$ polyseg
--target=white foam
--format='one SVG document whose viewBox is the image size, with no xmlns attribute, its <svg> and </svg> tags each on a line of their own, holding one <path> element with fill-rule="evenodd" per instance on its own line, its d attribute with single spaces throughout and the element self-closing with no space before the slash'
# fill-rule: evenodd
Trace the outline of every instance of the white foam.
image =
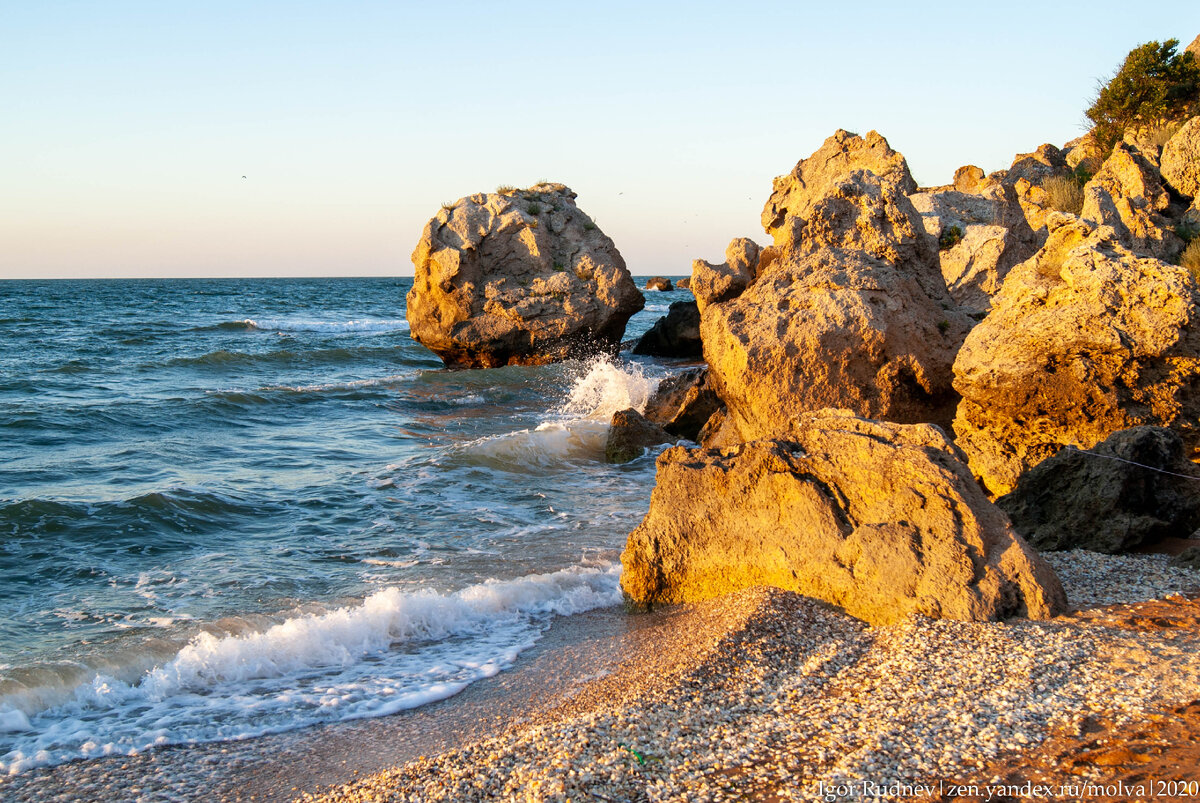
<svg viewBox="0 0 1200 803">
<path fill-rule="evenodd" d="M 155 745 L 241 738 L 323 722 L 378 716 L 450 696 L 475 680 L 500 672 L 539 637 L 553 615 L 566 615 L 620 603 L 619 564 L 582 566 L 505 581 L 491 580 L 448 594 L 387 588 L 366 598 L 360 605 L 289 618 L 267 629 L 238 636 L 200 633 L 170 660 L 129 683 L 99 673 L 75 689 L 70 700 L 41 711 L 22 710 L 19 698 L 0 698 L 0 773 L 15 774 L 35 766 L 100 755 L 131 754 Z"/>
<path fill-rule="evenodd" d="M 324 321 L 300 319 L 283 319 L 262 318 L 258 319 L 246 319 L 240 322 L 259 330 L 290 332 L 375 332 L 408 331 L 410 326 L 405 319 L 359 319 L 347 321 Z"/>
<path fill-rule="evenodd" d="M 397 568 L 409 568 L 418 565 L 419 560 L 389 560 L 368 558 L 362 560 L 363 563 L 375 566 L 383 566 Z"/>
<path fill-rule="evenodd" d="M 563 417 L 609 422 L 616 411 L 629 408 L 643 411 L 648 400 L 657 385 L 657 379 L 648 378 L 639 364 L 616 364 L 606 358 L 598 358 L 589 365 L 586 372 L 576 380 L 560 412 Z"/>
<path fill-rule="evenodd" d="M 284 385 L 264 386 L 258 390 L 262 391 L 285 391 L 305 393 L 312 393 L 355 390 L 365 388 L 392 385 L 411 378 L 414 373 L 410 373 L 388 375 L 384 377 L 338 382 L 304 385 Z"/>
</svg>

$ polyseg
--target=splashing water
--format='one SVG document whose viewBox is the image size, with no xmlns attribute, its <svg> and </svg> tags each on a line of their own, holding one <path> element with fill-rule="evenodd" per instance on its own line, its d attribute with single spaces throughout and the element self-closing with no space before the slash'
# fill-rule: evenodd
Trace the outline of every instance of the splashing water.
<svg viewBox="0 0 1200 803">
<path fill-rule="evenodd" d="M 608 422 L 618 410 L 630 408 L 642 412 L 651 394 L 657 386 L 658 380 L 646 376 L 641 366 L 634 364 L 616 365 L 608 357 L 599 357 L 589 364 L 586 372 L 575 381 L 568 398 L 560 412 L 564 417 Z"/>
</svg>

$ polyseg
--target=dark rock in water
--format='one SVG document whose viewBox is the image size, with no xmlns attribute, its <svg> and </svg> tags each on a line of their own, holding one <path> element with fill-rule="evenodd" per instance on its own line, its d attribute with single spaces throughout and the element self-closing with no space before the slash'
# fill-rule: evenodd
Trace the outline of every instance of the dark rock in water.
<svg viewBox="0 0 1200 803">
<path fill-rule="evenodd" d="M 696 301 L 679 301 L 671 304 L 667 315 L 659 319 L 641 338 L 632 351 L 636 354 L 669 357 L 699 357 L 702 352 L 700 333 L 700 315 Z"/>
<path fill-rule="evenodd" d="M 645 410 L 645 417 L 651 421 L 661 425 L 664 429 L 674 435 L 696 441 L 701 429 L 713 414 L 722 407 L 722 403 L 708 383 L 706 369 L 694 368 L 662 380 L 648 401 Z"/>
<path fill-rule="evenodd" d="M 989 502 L 974 480 L 963 457 L 940 429 L 928 424 L 904 425 L 864 420 L 841 410 L 798 416 L 794 440 L 759 440 L 728 449 L 669 448 L 659 457 L 649 513 L 629 537 L 622 558 L 621 588 L 636 602 L 685 602 L 705 599 L 752 586 L 769 585 L 825 600 L 872 624 L 889 624 L 916 613 L 931 617 L 981 621 L 1020 616 L 1045 619 L 1063 611 L 1067 603 L 1059 581 L 1045 561 L 1016 534 L 1004 514 Z"/>
<path fill-rule="evenodd" d="M 630 408 L 616 412 L 613 416 L 605 450 L 606 463 L 624 463 L 641 456 L 647 447 L 658 444 L 671 442 L 675 439 L 663 428 L 649 421 L 634 409 Z"/>
<path fill-rule="evenodd" d="M 657 277 L 657 276 L 648 280 L 644 289 L 651 289 L 666 292 L 674 290 L 671 280 L 664 277 Z"/>
<path fill-rule="evenodd" d="M 1171 565 L 1179 567 L 1200 570 L 1200 545 L 1188 547 L 1171 560 Z"/>
<path fill-rule="evenodd" d="M 1067 447 L 1023 475 L 1012 492 L 996 501 L 1009 515 L 1016 530 L 1039 550 L 1085 549 L 1106 553 L 1119 553 L 1169 537 L 1187 538 L 1200 524 L 1200 469 L 1185 458 L 1183 440 L 1172 431 L 1161 427 L 1141 426 L 1117 432 L 1088 451 Z"/>
<path fill-rule="evenodd" d="M 513 364 L 538 364 L 618 350 L 628 319 L 644 307 L 644 300 L 614 243 L 575 204 L 575 193 L 561 184 L 541 183 L 524 190 L 471 195 L 443 208 L 426 226 L 412 257 L 415 268 L 414 282 L 407 298 L 407 316 L 413 338 L 441 357 L 448 367 L 495 367 Z"/>
<path fill-rule="evenodd" d="M 678 280 L 675 284 L 675 288 L 678 290 L 690 290 L 691 282 L 690 277 L 683 277 Z"/>
</svg>

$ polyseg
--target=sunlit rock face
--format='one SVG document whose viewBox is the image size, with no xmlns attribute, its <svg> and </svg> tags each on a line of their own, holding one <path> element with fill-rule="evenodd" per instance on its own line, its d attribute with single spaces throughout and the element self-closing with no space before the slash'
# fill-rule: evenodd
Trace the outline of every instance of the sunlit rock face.
<svg viewBox="0 0 1200 803">
<path fill-rule="evenodd" d="M 1164 146 L 1161 159 L 1161 173 L 1163 180 L 1173 188 L 1179 195 L 1193 200 L 1189 216 L 1194 225 L 1200 225 L 1200 115 L 1188 121 Z"/>
<path fill-rule="evenodd" d="M 1170 198 L 1160 179 L 1157 169 L 1140 154 L 1120 141 L 1098 172 L 1084 187 L 1084 203 L 1080 217 L 1096 225 L 1111 227 L 1122 244 L 1138 255 L 1173 261 L 1183 249 L 1183 241 L 1174 234 L 1172 225 L 1163 214 L 1170 205 Z"/>
<path fill-rule="evenodd" d="M 407 299 L 407 316 L 413 337 L 438 355 L 450 367 L 493 367 L 510 364 L 536 364 L 618 350 L 627 320 L 645 304 L 615 245 L 575 203 L 576 194 L 561 184 L 542 183 L 528 189 L 472 195 L 442 209 L 426 226 L 412 257 L 416 275 Z"/>
<path fill-rule="evenodd" d="M 982 313 L 990 307 L 991 299 L 999 290 L 1009 270 L 1034 253 L 1041 243 L 1027 221 L 1013 187 L 983 176 L 983 170 L 969 167 L 958 170 L 955 186 L 913 194 L 910 199 L 921 216 L 926 231 L 940 241 L 939 262 L 943 278 L 954 301 L 971 312 Z"/>
<path fill-rule="evenodd" d="M 967 322 L 949 303 L 935 303 L 911 274 L 879 259 L 843 249 L 829 248 L 778 262 L 736 299 L 707 308 L 701 320 L 701 338 L 714 386 L 742 440 L 790 436 L 797 414 L 832 406 L 849 409 L 863 416 L 906 423 L 933 422 L 948 426 L 959 398 L 952 388 L 952 367 L 957 347 L 967 331 Z"/>
<path fill-rule="evenodd" d="M 1097 227 L 1068 215 L 1054 215 L 1049 221 L 1049 237 L 1043 249 L 1010 272 L 988 315 L 967 337 L 954 364 L 954 386 L 962 396 L 953 426 L 958 446 L 966 452 L 972 469 L 993 495 L 1011 492 L 1022 474 L 1068 445 L 1089 448 L 1119 430 L 1150 423 L 1171 428 L 1182 437 L 1190 452 L 1200 445 L 1200 299 L 1194 279 L 1182 268 L 1130 252 L 1111 227 Z"/>
<path fill-rule="evenodd" d="M 720 451 L 673 447 L 660 456 L 650 512 L 629 538 L 623 556 L 622 588 L 633 600 L 644 603 L 696 601 L 755 585 L 770 585 L 826 600 L 873 624 L 890 624 L 913 613 L 966 620 L 989 620 L 1013 616 L 1049 617 L 1065 609 L 1065 598 L 1055 575 L 1012 529 L 1005 514 L 985 499 L 959 452 L 936 426 L 871 422 L 842 411 L 826 410 L 802 418 L 791 441 L 756 441 Z"/>
<path fill-rule="evenodd" d="M 798 414 L 827 407 L 845 408 L 867 417 L 908 423 L 933 422 L 948 426 L 958 399 L 952 387 L 951 364 L 970 323 L 946 291 L 935 243 L 906 194 L 916 188 L 904 159 L 875 131 L 863 137 L 839 130 L 788 174 L 777 178 L 761 219 L 775 244 L 760 253 L 757 268 L 731 271 L 730 291 L 712 295 L 702 308 L 701 337 L 713 387 L 728 407 L 720 441 L 788 437 Z M 738 257 L 735 240 L 727 267 L 753 262 Z M 703 273 L 697 266 L 693 285 L 700 283 Z"/>
<path fill-rule="evenodd" d="M 753 282 L 758 272 L 761 249 L 756 243 L 748 238 L 734 238 L 726 248 L 726 262 L 719 264 L 713 264 L 701 259 L 694 260 L 689 285 L 701 313 L 711 304 L 726 301 L 738 296 Z"/>
</svg>

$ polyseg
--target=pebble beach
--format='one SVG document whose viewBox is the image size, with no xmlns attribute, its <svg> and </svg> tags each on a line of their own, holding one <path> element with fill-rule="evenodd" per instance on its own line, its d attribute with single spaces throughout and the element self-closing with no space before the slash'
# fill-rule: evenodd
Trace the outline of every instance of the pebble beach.
<svg viewBox="0 0 1200 803">
<path fill-rule="evenodd" d="M 308 803 L 343 801 L 524 800 L 656 801 L 929 799 L 949 780 L 980 771 L 999 757 L 1020 755 L 1054 734 L 1070 734 L 1091 717 L 1103 716 L 1119 726 L 1200 697 L 1200 636 L 1194 617 L 1139 619 L 1139 604 L 1159 599 L 1167 610 L 1194 610 L 1200 572 L 1171 566 L 1165 555 L 1108 556 L 1078 550 L 1047 555 L 1076 610 L 1049 621 L 965 622 L 912 617 L 895 625 L 873 628 L 813 599 L 772 589 L 754 589 L 682 609 L 652 644 L 553 708 L 494 735 L 440 755 L 426 756 L 344 786 L 297 798 Z"/>
</svg>

